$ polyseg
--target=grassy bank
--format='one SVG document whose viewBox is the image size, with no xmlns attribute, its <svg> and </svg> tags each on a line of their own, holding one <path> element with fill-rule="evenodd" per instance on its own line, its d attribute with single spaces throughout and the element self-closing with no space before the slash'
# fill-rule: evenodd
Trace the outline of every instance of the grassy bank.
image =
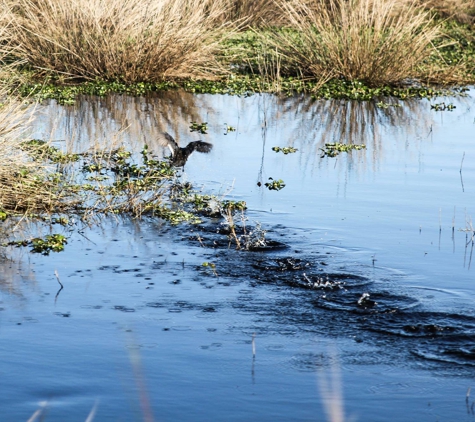
<svg viewBox="0 0 475 422">
<path fill-rule="evenodd" d="M 171 0 L 136 2 L 129 0 L 72 0 L 18 1 L 2 0 L 2 8 L 0 42 L 6 55 L 4 62 L 18 62 L 14 78 L 23 95 L 36 95 L 40 98 L 56 98 L 65 103 L 71 102 L 77 94 L 84 93 L 103 95 L 110 92 L 123 92 L 133 94 L 180 87 L 193 92 L 246 94 L 257 92 L 311 93 L 317 98 L 328 97 L 366 99 L 379 95 L 394 95 L 400 98 L 435 95 L 432 87 L 475 83 L 475 58 L 471 3 L 452 0 L 430 4 L 405 0 L 216 0 Z"/>
</svg>

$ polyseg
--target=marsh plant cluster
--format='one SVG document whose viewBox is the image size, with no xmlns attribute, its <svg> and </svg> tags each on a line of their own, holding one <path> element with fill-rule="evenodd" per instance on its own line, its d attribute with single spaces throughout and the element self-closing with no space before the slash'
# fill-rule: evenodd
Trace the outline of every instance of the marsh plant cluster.
<svg viewBox="0 0 475 422">
<path fill-rule="evenodd" d="M 415 0 L 168 0 L 137 2 L 133 0 L 2 0 L 0 11 L 0 37 L 4 65 L 8 64 L 16 84 L 23 94 L 37 95 L 41 98 L 53 97 L 69 103 L 79 93 L 103 95 L 111 91 L 138 94 L 155 90 L 182 87 L 193 92 L 243 93 L 269 91 L 290 93 L 308 91 L 319 97 L 336 97 L 366 99 L 390 94 L 403 98 L 415 96 L 431 96 L 439 92 L 421 84 L 468 83 L 475 81 L 475 53 L 471 26 L 466 24 L 472 17 L 472 6 L 461 0 L 426 3 Z"/>
<path fill-rule="evenodd" d="M 5 180 L 0 191 L 1 217 L 4 235 L 2 246 L 30 247 L 30 251 L 45 254 L 62 251 L 67 241 L 67 235 L 56 233 L 40 236 L 42 229 L 52 230 L 53 226 L 58 225 L 68 230 L 79 220 L 83 224 L 94 224 L 107 216 L 129 216 L 133 218 L 148 216 L 162 219 L 172 224 L 186 223 L 197 224 L 204 218 L 212 218 L 219 225 L 219 219 L 229 229 L 229 240 L 239 249 L 248 249 L 264 243 L 264 230 L 258 229 L 237 234 L 238 221 L 245 223 L 246 202 L 227 200 L 210 195 L 202 195 L 188 182 L 181 182 L 181 171 L 174 166 L 170 159 L 157 160 L 151 156 L 146 144 L 139 154 L 134 154 L 122 146 L 107 150 L 94 150 L 77 153 L 68 153 L 43 140 L 34 139 L 21 142 L 19 146 L 23 161 L 16 163 L 17 171 L 11 174 L 10 180 Z M 9 230 L 24 219 L 34 224 L 34 233 L 27 234 L 20 230 Z"/>
</svg>

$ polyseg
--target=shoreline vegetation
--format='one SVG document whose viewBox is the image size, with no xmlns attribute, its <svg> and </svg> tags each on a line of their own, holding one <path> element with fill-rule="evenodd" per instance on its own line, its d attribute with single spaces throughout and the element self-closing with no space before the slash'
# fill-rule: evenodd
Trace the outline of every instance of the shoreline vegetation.
<svg viewBox="0 0 475 422">
<path fill-rule="evenodd" d="M 80 94 L 103 95 L 114 93 L 141 95 L 159 90 L 181 88 L 191 92 L 248 95 L 261 92 L 292 94 L 307 93 L 317 98 L 337 98 L 367 100 L 387 95 L 399 98 L 430 97 L 445 94 L 454 87 L 475 83 L 475 62 L 474 33 L 475 1 L 453 0 L 426 2 L 411 0 L 152 0 L 138 3 L 132 0 L 2 0 L 0 12 L 3 63 L 8 64 L 9 81 L 21 95 L 41 100 L 51 98 L 68 105 Z"/>
<path fill-rule="evenodd" d="M 99 215 L 128 215 L 135 218 L 149 213 L 173 223 L 181 221 L 196 222 L 200 213 L 219 216 L 226 221 L 230 241 L 239 248 L 252 248 L 254 244 L 263 244 L 264 230 L 241 234 L 235 220 L 245 222 L 245 204 L 201 195 L 177 180 L 177 171 L 166 161 L 156 161 L 148 155 L 145 145 L 140 158 L 119 146 L 111 146 L 106 150 L 69 154 L 44 141 L 28 139 L 25 134 L 34 116 L 30 103 L 52 98 L 62 104 L 72 104 L 79 95 L 106 95 L 111 93 L 143 95 L 163 90 L 180 89 L 195 93 L 247 95 L 264 92 L 288 95 L 306 94 L 316 98 L 333 98 L 380 101 L 382 97 L 423 98 L 464 93 L 463 85 L 475 83 L 475 1 L 451 0 L 428 2 L 405 0 L 145 0 L 0 0 L 0 148 L 0 215 L 3 246 L 30 246 L 33 252 L 61 251 L 67 239 L 61 234 L 51 234 L 52 225 L 61 225 L 67 231 L 73 216 L 85 221 Z M 48 237 L 39 237 L 40 225 L 49 225 Z M 20 222 L 26 223 L 30 234 L 21 233 Z"/>
</svg>

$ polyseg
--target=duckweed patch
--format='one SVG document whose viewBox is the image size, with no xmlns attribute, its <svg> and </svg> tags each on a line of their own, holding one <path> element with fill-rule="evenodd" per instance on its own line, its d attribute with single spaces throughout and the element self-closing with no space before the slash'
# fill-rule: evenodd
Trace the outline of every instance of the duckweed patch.
<svg viewBox="0 0 475 422">
<path fill-rule="evenodd" d="M 67 240 L 65 236 L 61 234 L 51 234 L 44 237 L 38 237 L 26 240 L 18 240 L 7 242 L 1 246 L 30 247 L 30 252 L 44 255 L 48 255 L 52 252 L 59 252 L 63 251 L 66 244 L 67 244 Z"/>
<path fill-rule="evenodd" d="M 445 102 L 441 102 L 443 103 L 439 103 L 431 104 L 431 110 L 440 111 L 453 111 L 456 107 L 453 103 L 445 104 Z"/>
<path fill-rule="evenodd" d="M 275 153 L 281 152 L 286 155 L 292 153 L 294 153 L 298 151 L 299 150 L 293 147 L 282 147 L 274 146 L 276 147 L 272 147 L 272 151 L 277 152 Z"/>
<path fill-rule="evenodd" d="M 286 186 L 284 181 L 281 179 L 275 180 L 271 177 L 268 178 L 269 182 L 266 182 L 265 185 L 269 190 L 274 190 L 278 191 L 282 189 Z"/>
<path fill-rule="evenodd" d="M 345 152 L 347 153 L 353 150 L 361 150 L 367 147 L 363 144 L 357 145 L 353 144 L 331 143 L 325 143 L 325 149 L 319 148 L 323 153 L 321 158 L 326 157 L 337 157 L 340 153 Z"/>
</svg>

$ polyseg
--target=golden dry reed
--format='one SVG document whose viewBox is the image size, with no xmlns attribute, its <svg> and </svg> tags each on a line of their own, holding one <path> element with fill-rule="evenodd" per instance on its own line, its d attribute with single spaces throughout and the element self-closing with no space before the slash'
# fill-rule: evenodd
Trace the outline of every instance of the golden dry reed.
<svg viewBox="0 0 475 422">
<path fill-rule="evenodd" d="M 97 78 L 130 82 L 146 81 L 150 82 L 179 77 L 201 77 L 219 74 L 222 70 L 215 57 L 222 39 L 230 30 L 229 25 L 222 23 L 221 18 L 226 0 L 17 0 L 9 4 L 10 20 L 8 27 L 11 39 L 11 55 L 25 60 L 34 68 L 57 73 L 70 77 L 93 79 Z"/>
<path fill-rule="evenodd" d="M 415 3 L 392 0 L 297 0 L 280 2 L 280 6 L 293 30 L 270 29 L 270 35 L 266 35 L 266 40 L 280 57 L 281 71 L 315 79 L 342 77 L 348 80 L 359 80 L 373 86 L 398 82 L 403 79 L 418 76 L 418 66 L 430 55 L 432 42 L 440 35 L 440 30 L 434 23 L 429 12 L 420 9 Z"/>
</svg>

